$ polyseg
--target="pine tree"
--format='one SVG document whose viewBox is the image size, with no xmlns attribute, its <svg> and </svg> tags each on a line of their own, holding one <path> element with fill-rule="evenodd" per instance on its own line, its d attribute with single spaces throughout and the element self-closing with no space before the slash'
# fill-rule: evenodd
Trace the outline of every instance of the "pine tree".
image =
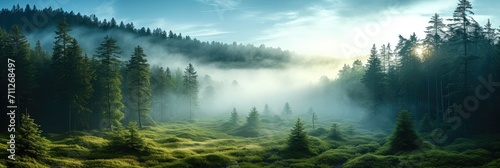
<svg viewBox="0 0 500 168">
<path fill-rule="evenodd" d="M 269 107 L 268 104 L 265 104 L 263 111 L 263 114 L 266 115 L 270 115 L 271 112 Z"/>
<path fill-rule="evenodd" d="M 97 80 L 98 80 L 96 88 L 102 91 L 100 94 L 96 95 L 96 101 L 101 102 L 96 106 L 98 106 L 98 110 L 102 111 L 102 115 L 106 118 L 109 125 L 110 130 L 113 130 L 113 126 L 121 126 L 120 121 L 124 115 L 122 111 L 121 111 L 124 107 L 122 100 L 122 96 L 120 87 L 122 78 L 119 69 L 120 60 L 118 59 L 120 54 L 119 50 L 120 50 L 119 46 L 116 44 L 116 40 L 112 37 L 106 36 L 104 40 L 96 50 L 96 54 L 95 56 L 100 62 L 97 68 Z"/>
<path fill-rule="evenodd" d="M 419 128 L 419 132 L 422 133 L 428 133 L 433 130 L 432 129 L 431 119 L 429 115 L 429 113 L 425 113 L 423 116 L 421 122 L 420 120 Z"/>
<path fill-rule="evenodd" d="M 312 154 L 310 147 L 310 143 L 308 139 L 307 133 L 304 129 L 304 123 L 301 122 L 300 118 L 298 118 L 295 123 L 288 138 L 287 143 L 287 149 L 286 147 L 287 152 L 289 152 L 290 157 L 294 157 L 298 158 Z"/>
<path fill-rule="evenodd" d="M 142 121 L 141 117 L 147 117 L 150 110 L 150 106 L 151 100 L 150 101 L 151 94 L 149 64 L 147 63 L 146 56 L 143 50 L 139 45 L 134 49 L 134 53 L 131 58 L 127 65 L 128 82 L 127 86 L 129 91 L 130 99 L 132 102 L 136 102 L 135 108 L 137 111 L 137 120 L 139 124 L 139 128 L 142 128 Z"/>
<path fill-rule="evenodd" d="M 187 96 L 189 104 L 189 116 L 192 121 L 193 118 L 193 112 L 195 108 L 196 110 L 198 103 L 198 88 L 197 73 L 191 63 L 185 69 L 183 78 L 184 94 Z"/>
<path fill-rule="evenodd" d="M 283 113 L 283 116 L 291 117 L 289 116 L 292 114 L 292 110 L 288 102 L 286 102 L 283 108 L 282 115 Z"/>
<path fill-rule="evenodd" d="M 17 134 L 16 139 L 16 148 L 17 150 L 16 155 L 18 152 L 20 157 L 30 157 L 36 159 L 43 159 L 49 157 L 48 153 L 50 141 L 41 136 L 42 130 L 39 129 L 40 126 L 36 124 L 29 114 L 22 114 L 21 119 L 21 125 L 20 130 Z"/>
<path fill-rule="evenodd" d="M 75 39 L 74 39 L 67 33 L 71 30 L 67 28 L 67 24 L 65 18 L 59 23 L 59 24 L 54 43 L 52 62 L 52 75 L 55 79 L 53 84 L 56 98 L 63 103 L 62 110 L 67 110 L 68 127 L 68 131 L 72 131 L 72 127 L 77 124 L 81 128 L 88 128 L 91 110 L 90 111 L 89 101 L 93 91 L 91 81 L 93 77 L 93 71 L 90 64 L 90 60 L 86 57 L 82 57 L 82 50 Z M 40 47 L 38 44 L 35 51 L 42 52 Z M 75 124 L 75 119 L 80 120 Z"/>
<path fill-rule="evenodd" d="M 229 122 L 234 125 L 238 123 L 239 118 L 238 114 L 235 107 L 234 109 L 233 107 L 233 111 L 231 113 L 230 120 Z"/>
<path fill-rule="evenodd" d="M 406 110 L 402 110 L 398 115 L 397 122 L 396 120 L 396 125 L 392 134 L 389 138 L 389 147 L 390 147 L 389 151 L 392 153 L 396 153 L 402 151 L 411 151 L 419 148 L 419 145 L 421 141 L 420 137 L 417 134 L 414 129 L 413 123 L 411 118 L 411 114 L 410 112 Z"/>
<path fill-rule="evenodd" d="M 254 107 L 253 107 L 250 112 L 248 116 L 246 122 L 247 120 L 245 127 L 249 129 L 257 129 L 259 126 L 259 114 L 256 108 Z"/>
<path fill-rule="evenodd" d="M 330 131 L 328 137 L 329 138 L 335 140 L 343 140 L 343 136 L 337 124 L 333 123 L 330 129 Z"/>
<path fill-rule="evenodd" d="M 30 107 L 31 99 L 32 95 L 31 94 L 33 90 L 35 82 L 34 81 L 34 71 L 33 67 L 30 56 L 31 57 L 29 44 L 25 36 L 21 32 L 19 26 L 13 25 L 10 33 L 6 39 L 6 56 L 14 60 L 16 65 L 15 70 L 16 78 L 16 82 L 17 104 L 19 109 L 26 109 Z M 4 62 L 7 62 L 6 58 Z"/>
<path fill-rule="evenodd" d="M 170 70 L 168 67 L 164 71 L 163 67 L 153 66 L 151 74 L 151 82 L 152 94 L 154 98 L 152 104 L 155 106 L 159 106 L 159 108 L 158 112 L 160 115 L 160 120 L 163 121 L 165 120 L 165 115 L 167 108 L 166 106 L 167 102 L 167 95 L 171 90 L 173 86 L 172 82 L 172 78 Z"/>
<path fill-rule="evenodd" d="M 363 84 L 366 86 L 372 95 L 372 99 L 375 101 L 379 101 L 383 99 L 384 91 L 383 93 L 384 87 L 383 81 L 384 77 L 384 74 L 382 68 L 381 62 L 377 55 L 377 50 L 374 44 L 371 50 L 371 52 L 367 65 L 367 69 L 362 79 Z"/>
<path fill-rule="evenodd" d="M 129 128 L 129 135 L 126 139 L 126 141 L 128 148 L 134 151 L 141 152 L 147 149 L 147 144 L 143 136 L 139 131 L 137 128 L 137 123 L 135 122 L 129 122 L 128 126 Z"/>
</svg>

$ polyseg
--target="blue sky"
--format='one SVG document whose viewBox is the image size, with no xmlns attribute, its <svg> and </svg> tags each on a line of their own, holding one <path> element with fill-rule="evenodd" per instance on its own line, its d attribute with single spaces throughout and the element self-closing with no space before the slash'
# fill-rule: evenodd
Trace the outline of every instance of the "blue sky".
<svg viewBox="0 0 500 168">
<path fill-rule="evenodd" d="M 379 45 L 390 42 L 395 45 L 398 35 L 408 36 L 414 32 L 421 38 L 425 37 L 423 32 L 431 16 L 435 13 L 449 19 L 459 0 L 379 0 L 375 1 L 365 0 L 224 0 L 153 0 L 149 1 L 115 0 L 108 1 L 92 0 L 81 1 L 71 0 L 8 0 L 0 2 L 0 8 L 9 8 L 13 5 L 19 4 L 23 7 L 27 4 L 36 5 L 39 9 L 45 7 L 60 8 L 69 11 L 79 12 L 86 15 L 95 14 L 100 19 L 115 17 L 116 21 L 133 22 L 136 27 L 159 27 L 206 41 L 219 41 L 229 43 L 235 41 L 239 43 L 271 46 L 291 50 L 303 55 L 312 56 L 347 57 L 367 55 L 373 43 Z M 500 22 L 500 3 L 496 0 L 472 0 L 476 20 L 483 26 L 489 18 L 497 29 Z"/>
</svg>

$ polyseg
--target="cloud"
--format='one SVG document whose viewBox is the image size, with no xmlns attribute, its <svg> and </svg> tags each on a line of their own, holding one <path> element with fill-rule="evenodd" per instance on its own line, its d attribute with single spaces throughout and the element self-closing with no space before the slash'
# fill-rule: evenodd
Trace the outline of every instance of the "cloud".
<svg viewBox="0 0 500 168">
<path fill-rule="evenodd" d="M 338 14 L 342 16 L 349 16 L 351 17 L 362 16 L 379 12 L 383 11 L 390 8 L 400 8 L 410 6 L 417 3 L 427 1 L 433 1 L 431 0 L 379 0 L 375 1 L 359 0 L 334 0 L 328 1 L 333 7 L 337 9 Z"/>
<path fill-rule="evenodd" d="M 191 23 L 178 23 L 170 21 L 165 20 L 167 19 L 162 18 L 158 18 L 149 22 L 150 27 L 155 28 L 161 28 L 165 30 L 171 30 L 176 33 L 181 33 L 184 35 L 188 35 L 193 38 L 194 37 L 214 36 L 217 35 L 232 33 L 233 32 L 220 30 L 219 28 L 216 28 L 215 24 Z M 166 28 L 170 28 L 171 29 L 166 29 Z"/>
</svg>

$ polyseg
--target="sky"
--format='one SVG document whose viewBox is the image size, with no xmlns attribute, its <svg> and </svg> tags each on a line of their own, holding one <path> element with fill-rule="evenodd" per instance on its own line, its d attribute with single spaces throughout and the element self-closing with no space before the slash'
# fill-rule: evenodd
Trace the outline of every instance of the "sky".
<svg viewBox="0 0 500 168">
<path fill-rule="evenodd" d="M 27 4 L 36 5 L 38 9 L 46 7 L 59 8 L 87 15 L 94 14 L 101 20 L 114 18 L 118 21 L 133 22 L 136 28 L 145 27 L 160 28 L 196 38 L 202 41 L 218 41 L 228 43 L 236 42 L 244 44 L 263 45 L 292 51 L 304 56 L 316 56 L 340 58 L 346 58 L 367 55 L 373 44 L 380 45 L 390 43 L 395 46 L 400 34 L 406 37 L 415 32 L 419 38 L 423 38 L 425 28 L 433 13 L 438 13 L 444 18 L 450 18 L 459 1 L 457 0 L 315 0 L 187 0 L 157 0 L 145 1 L 123 0 L 88 0 L 84 1 L 70 0 L 3 0 L 0 4 L 0 8 L 10 8 L 17 3 L 23 7 Z M 482 25 L 486 24 L 488 18 L 497 29 L 500 22 L 500 0 L 471 0 L 475 13 L 474 18 Z"/>
</svg>

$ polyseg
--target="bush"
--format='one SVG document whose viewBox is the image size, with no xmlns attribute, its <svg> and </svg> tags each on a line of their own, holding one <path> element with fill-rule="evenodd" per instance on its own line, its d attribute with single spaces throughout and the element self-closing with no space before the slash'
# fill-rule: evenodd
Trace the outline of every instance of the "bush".
<svg viewBox="0 0 500 168">
<path fill-rule="evenodd" d="M 213 168 L 222 167 L 227 167 L 232 163 L 231 159 L 223 155 L 217 154 L 209 154 L 211 155 L 201 156 L 195 156 L 189 157 L 183 160 L 184 162 L 188 164 L 192 167 L 199 168 L 197 167 L 210 168 L 215 167 Z"/>
<path fill-rule="evenodd" d="M 343 165 L 343 168 L 361 168 L 359 167 L 366 168 L 386 168 L 397 167 L 395 166 L 399 164 L 399 159 L 395 157 L 391 156 L 378 156 L 371 154 L 366 154 L 348 161 Z"/>
<path fill-rule="evenodd" d="M 349 159 L 353 157 L 353 155 L 346 153 L 340 152 L 334 149 L 333 150 L 329 150 L 327 151 L 322 153 L 316 157 L 315 158 L 316 163 L 327 164 L 331 166 L 334 165 L 340 165 L 344 163 Z"/>
<path fill-rule="evenodd" d="M 380 145 L 376 143 L 370 143 L 368 144 L 364 144 L 356 146 L 356 150 L 360 153 L 362 154 L 374 152 L 379 148 L 380 148 Z"/>
<path fill-rule="evenodd" d="M 321 127 L 317 129 L 310 132 L 309 135 L 318 137 L 324 135 L 328 133 L 328 131 L 324 128 Z"/>
</svg>

